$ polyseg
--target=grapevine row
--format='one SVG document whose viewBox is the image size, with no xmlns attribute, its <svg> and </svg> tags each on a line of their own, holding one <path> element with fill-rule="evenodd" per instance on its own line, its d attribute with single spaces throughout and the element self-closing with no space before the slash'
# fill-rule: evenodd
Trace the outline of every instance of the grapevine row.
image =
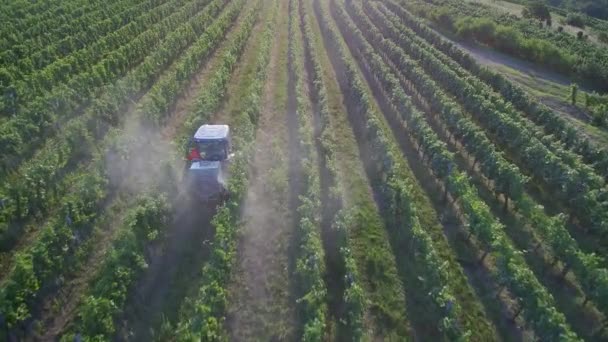
<svg viewBox="0 0 608 342">
<path fill-rule="evenodd" d="M 174 6 L 185 3 L 189 4 L 167 17 L 158 22 L 150 22 L 144 26 L 152 25 L 152 27 L 125 45 L 111 52 L 99 63 L 92 65 L 88 65 L 85 59 L 77 63 L 87 65 L 87 70 L 62 83 L 49 77 L 51 83 L 58 82 L 51 92 L 46 93 L 42 96 L 31 100 L 19 115 L 12 117 L 0 126 L 0 152 L 2 156 L 0 163 L 3 173 L 13 169 L 33 153 L 38 146 L 60 129 L 60 120 L 64 122 L 79 113 L 95 96 L 101 86 L 114 81 L 133 67 L 137 66 L 157 45 L 157 43 L 203 8 L 207 1 L 174 0 L 152 11 L 156 15 L 167 15 L 175 10 Z M 58 74 L 68 71 L 73 66 L 59 63 Z M 69 59 L 75 63 L 77 59 Z"/>
<path fill-rule="evenodd" d="M 86 1 L 62 2 L 57 2 L 48 1 L 44 2 L 44 6 L 28 6 L 22 2 L 17 1 L 13 1 L 2 6 L 0 14 L 5 25 L 0 29 L 0 35 L 3 39 L 0 43 L 0 47 L 3 51 L 10 50 L 11 47 L 17 47 L 19 53 L 27 54 L 28 50 L 28 46 L 19 46 L 29 38 L 40 37 L 43 33 L 60 29 L 65 26 L 66 28 L 70 28 L 69 21 L 76 21 L 82 17 L 93 12 L 99 11 L 100 3 L 91 3 Z M 39 2 L 36 4 L 43 4 Z"/>
<path fill-rule="evenodd" d="M 128 49 L 139 46 L 134 44 L 139 44 L 146 46 L 152 45 L 156 35 L 152 35 L 153 30 L 149 30 L 165 18 L 176 13 L 181 13 L 175 9 L 188 4 L 188 1 L 181 0 L 177 2 L 169 2 L 150 10 L 138 18 L 133 19 L 130 23 L 119 29 L 113 34 L 97 40 L 86 48 L 55 61 L 39 70 L 35 71 L 25 79 L 15 81 L 11 96 L 11 101 L 5 103 L 7 113 L 19 116 L 30 108 L 32 102 L 47 94 L 52 93 L 55 87 L 65 84 L 70 84 L 72 79 L 82 73 L 99 74 L 108 77 L 107 81 L 113 80 L 107 76 L 125 72 L 132 63 L 137 61 L 137 55 Z M 185 14 L 182 20 L 192 15 L 196 10 L 206 3 L 192 2 L 189 9 L 180 11 Z M 88 92 L 93 94 L 93 87 L 104 83 L 96 84 L 101 80 L 91 80 L 86 85 L 92 88 Z M 149 33 L 140 35 L 146 31 Z"/>
<path fill-rule="evenodd" d="M 523 192 L 523 177 L 517 168 L 504 159 L 478 127 L 466 117 L 449 99 L 436 83 L 427 76 L 421 68 L 390 40 L 382 40 L 382 35 L 367 19 L 358 7 L 352 12 L 358 25 L 364 28 L 364 33 L 378 51 L 387 52 L 388 58 L 405 66 L 399 70 L 409 80 L 418 87 L 417 91 L 430 102 L 432 111 L 438 114 L 441 122 L 447 126 L 452 136 L 456 137 L 480 165 L 482 173 L 489 179 L 493 180 L 498 191 L 510 196 L 516 209 L 552 249 L 554 255 L 565 263 L 567 268 L 572 270 L 580 282 L 584 291 L 600 308 L 603 312 L 608 312 L 608 270 L 601 266 L 602 259 L 593 254 L 584 253 L 569 233 L 561 216 L 551 218 Z"/>
<path fill-rule="evenodd" d="M 438 59 L 442 61 L 448 68 L 457 73 L 482 95 L 488 99 L 498 109 L 508 115 L 512 119 L 516 121 L 534 137 L 542 143 L 553 153 L 558 157 L 567 165 L 577 169 L 596 178 L 596 181 L 601 182 L 603 179 L 595 174 L 595 170 L 590 166 L 583 163 L 579 155 L 565 148 L 564 144 L 551 135 L 547 136 L 544 131 L 530 120 L 522 113 L 518 111 L 508 102 L 493 92 L 492 88 L 463 68 L 452 59 L 445 55 L 421 38 L 413 31 L 402 24 L 397 16 L 391 12 L 382 3 L 377 3 L 383 12 L 396 27 L 400 28 L 400 32 L 406 34 L 409 38 L 418 42 L 421 48 L 432 54 Z"/>
<path fill-rule="evenodd" d="M 61 341 L 74 341 L 76 333 L 82 340 L 111 340 L 116 332 L 115 320 L 121 315 L 128 296 L 139 277 L 146 269 L 151 258 L 151 251 L 157 248 L 164 240 L 166 229 L 171 219 L 171 208 L 167 199 L 163 194 L 153 194 L 141 195 L 127 213 L 118 236 L 102 262 L 100 271 L 90 283 L 89 288 L 82 301 L 76 309 L 76 321 L 68 333 L 61 337 Z"/>
<path fill-rule="evenodd" d="M 46 288 L 67 271 L 66 266 L 74 262 L 71 257 L 75 251 L 90 234 L 91 226 L 97 217 L 101 204 L 107 197 L 106 153 L 119 148 L 115 143 L 118 132 L 110 132 L 101 144 L 100 152 L 95 154 L 90 166 L 84 169 L 77 179 L 77 183 L 70 186 L 71 192 L 62 201 L 64 205 L 62 210 L 54 214 L 33 246 L 16 254 L 14 267 L 8 275 L 0 290 L 0 311 L 6 314 L 9 327 L 28 318 L 35 298 Z M 153 74 L 134 74 L 117 88 L 117 96 L 124 93 L 124 87 L 144 81 L 143 76 L 151 77 L 148 82 L 153 80 L 154 73 L 158 72 L 158 66 L 170 62 L 180 51 L 169 49 L 160 49 L 147 61 L 145 71 Z M 211 37 L 224 34 L 230 26 L 225 24 L 234 22 L 244 1 L 240 0 L 232 3 L 228 9 L 211 24 L 208 31 Z M 204 35 L 197 42 L 202 44 L 210 36 Z M 170 46 L 176 42 L 165 41 Z M 124 101 L 123 94 L 118 101 Z"/>
<path fill-rule="evenodd" d="M 346 316 L 339 318 L 352 340 L 359 340 L 363 333 L 363 317 L 366 305 L 363 289 L 359 283 L 359 276 L 354 257 L 350 247 L 348 232 L 352 218 L 348 212 L 353 208 L 344 208 L 341 204 L 343 196 L 342 189 L 331 187 L 328 201 L 339 201 L 331 218 L 332 228 L 336 230 L 336 246 L 339 250 L 340 262 L 344 270 L 344 288 L 342 300 L 344 305 Z M 328 171 L 330 182 L 334 185 L 338 177 L 337 162 L 334 147 L 334 141 L 329 123 L 330 117 L 330 111 L 328 104 L 327 92 L 323 75 L 323 71 L 315 43 L 311 25 L 311 19 L 307 10 L 303 8 L 304 2 L 300 0 L 299 5 L 303 27 L 303 36 L 306 50 L 306 55 L 312 65 L 312 80 L 315 103 L 315 107 L 321 122 L 321 129 L 319 141 L 321 148 L 321 158 L 325 159 L 324 164 Z"/>
<path fill-rule="evenodd" d="M 513 152 L 510 156 L 518 159 L 535 178 L 544 181 L 552 191 L 556 192 L 564 203 L 571 206 L 571 211 L 582 222 L 600 234 L 604 234 L 608 229 L 607 211 L 604 198 L 606 191 L 603 186 L 603 180 L 594 174 L 586 171 L 582 166 L 574 168 L 569 167 L 558 157 L 550 151 L 515 119 L 500 108 L 496 107 L 474 88 L 448 68 L 440 61 L 432 55 L 414 45 L 407 37 L 399 33 L 394 27 L 392 21 L 384 21 L 379 23 L 387 34 L 398 43 L 400 47 L 412 56 L 425 56 L 419 63 L 432 78 L 460 99 L 463 106 L 474 116 L 478 123 L 485 127 L 499 144 Z M 402 67 L 400 63 L 396 63 L 397 67 Z M 371 12 L 373 19 L 378 19 Z"/>
<path fill-rule="evenodd" d="M 57 86 L 65 83 L 69 83 L 71 79 L 83 72 L 96 70 L 94 66 L 103 58 L 103 63 L 98 64 L 104 66 L 106 73 L 114 73 L 118 74 L 137 60 L 129 49 L 134 47 L 133 43 L 138 37 L 144 45 L 151 45 L 153 41 L 148 37 L 154 37 L 149 34 L 140 36 L 143 33 L 154 27 L 165 18 L 175 13 L 180 13 L 175 9 L 188 4 L 187 1 L 165 3 L 151 10 L 134 19 L 128 24 L 111 34 L 96 41 L 85 48 L 58 60 L 29 75 L 26 80 L 15 82 L 15 90 L 13 102 L 14 107 L 6 109 L 10 112 L 19 115 L 29 103 L 51 91 Z M 208 2 L 194 2 L 185 10 L 180 11 L 191 16 Z"/>
<path fill-rule="evenodd" d="M 104 122 L 118 123 L 122 118 L 118 116 L 128 102 L 130 94 L 142 92 L 154 82 L 163 66 L 168 66 L 189 45 L 196 40 L 196 46 L 190 50 L 199 53 L 194 57 L 201 58 L 213 50 L 238 13 L 238 9 L 233 5 L 221 16 L 222 20 L 213 23 L 212 20 L 222 8 L 226 0 L 214 0 L 208 7 L 190 21 L 183 24 L 163 41 L 152 55 L 146 57 L 142 64 L 130 72 L 127 76 L 112 87 L 80 117 L 66 126 L 60 138 L 50 141 L 33 160 L 27 163 L 4 185 L 0 187 L 0 198 L 2 202 L 0 209 L 0 241 L 17 238 L 20 232 L 9 228 L 40 212 L 44 213 L 54 206 L 69 189 L 69 182 L 60 182 L 72 164 L 84 160 L 89 154 L 89 150 L 96 148 L 95 140 L 102 138 L 107 129 Z M 203 33 L 200 37 L 190 29 L 195 22 L 198 33 Z M 42 191 L 45 187 L 49 193 Z"/>
<path fill-rule="evenodd" d="M 18 43 L 23 36 L 13 36 L 17 33 L 28 34 L 35 33 L 40 34 L 44 33 L 44 29 L 52 30 L 56 26 L 52 21 L 53 17 L 57 19 L 59 26 L 63 26 L 65 19 L 70 19 L 74 20 L 103 8 L 99 3 L 96 7 L 91 7 L 91 2 L 84 0 L 75 0 L 77 1 L 67 3 L 59 1 L 45 1 L 45 3 L 24 1 L 12 1 L 1 8 L 0 13 L 4 20 L 12 25 L 7 25 L 2 28 L 3 32 L 9 34 L 8 39 L 15 39 L 10 43 Z M 114 5 L 111 1 L 106 7 Z"/>
<path fill-rule="evenodd" d="M 58 1 L 32 2 L 25 0 L 19 0 L 17 1 L 11 1 L 0 8 L 0 15 L 2 16 L 2 20 L 16 24 L 25 23 L 25 27 L 31 26 L 31 23 L 41 20 L 43 16 L 51 16 L 57 14 L 51 10 L 56 9 L 54 10 L 60 12 L 64 9 L 58 5 L 62 2 Z M 70 12 L 74 10 L 72 7 L 76 7 L 82 4 L 78 3 L 73 5 L 68 5 L 67 11 Z"/>
<path fill-rule="evenodd" d="M 64 197 L 61 206 L 47 221 L 33 245 L 25 250 L 19 252 L 13 256 L 14 265 L 8 273 L 0 289 L 0 310 L 4 317 L 6 328 L 13 328 L 30 318 L 36 299 L 60 286 L 62 281 L 61 274 L 66 274 L 74 267 L 76 260 L 70 258 L 91 235 L 93 223 L 100 217 L 99 209 L 103 201 L 108 196 L 107 189 L 108 181 L 105 177 L 104 166 L 104 159 L 101 154 L 97 154 L 93 163 L 77 176 L 70 177 L 72 193 Z"/>
<path fill-rule="evenodd" d="M 529 179 L 520 172 L 517 166 L 509 162 L 494 146 L 484 133 L 472 120 L 465 116 L 458 104 L 453 102 L 445 92 L 440 88 L 436 82 L 426 75 L 421 67 L 406 55 L 404 51 L 390 39 L 379 41 L 383 36 L 377 27 L 373 25 L 359 6 L 351 6 L 349 12 L 368 40 L 380 51 L 389 51 L 385 55 L 396 65 L 406 65 L 415 70 L 399 69 L 428 104 L 433 112 L 437 113 L 449 128 L 453 136 L 458 138 L 474 157 L 475 164 L 479 161 L 482 172 L 490 179 L 494 181 L 498 192 L 504 195 L 505 199 L 520 200 L 524 194 L 524 188 Z M 369 11 L 373 14 L 374 20 L 381 17 L 377 9 L 372 7 Z"/>
<path fill-rule="evenodd" d="M 321 208 L 319 171 L 312 127 L 312 115 L 308 101 L 304 73 L 304 51 L 302 46 L 299 14 L 296 0 L 290 0 L 289 41 L 290 74 L 293 79 L 298 127 L 299 152 L 301 175 L 302 191 L 299 195 L 299 203 L 297 209 L 296 238 L 297 242 L 295 276 L 297 287 L 297 300 L 299 315 L 303 325 L 302 332 L 302 341 L 318 341 L 323 337 L 326 325 L 327 307 L 326 303 L 327 291 L 323 278 L 326 269 L 324 252 L 320 232 Z"/>
<path fill-rule="evenodd" d="M 414 110 L 410 100 L 400 87 L 398 80 L 365 39 L 357 27 L 348 18 L 346 12 L 337 9 L 345 37 L 364 68 L 372 74 L 394 106 L 393 114 L 401 116 L 400 120 L 404 120 L 402 126 L 404 133 L 408 132 L 418 145 L 433 173 L 446 184 L 446 189 L 458 204 L 467 222 L 469 231 L 474 234 L 487 250 L 496 257 L 498 270 L 495 275 L 500 279 L 500 283 L 506 285 L 519 299 L 525 319 L 533 325 L 538 336 L 542 339 L 553 340 L 560 339 L 579 340 L 567 324 L 564 316 L 555 309 L 553 297 L 539 282 L 526 264 L 522 256 L 514 249 L 504 234 L 502 224 L 494 218 L 486 204 L 481 200 L 465 174 L 460 171 L 444 144 L 426 122 L 422 114 Z"/>
<path fill-rule="evenodd" d="M 378 118 L 379 114 L 371 108 L 369 95 L 362 85 L 355 64 L 345 56 L 347 48 L 339 38 L 337 30 L 332 36 L 333 40 L 339 48 L 353 92 L 353 99 L 360 99 L 357 107 L 361 108 L 358 114 L 366 124 L 364 134 L 372 149 L 372 154 L 375 158 L 374 163 L 382 183 L 378 190 L 386 213 L 385 218 L 388 227 L 399 231 L 399 245 L 406 245 L 414 249 L 413 254 L 425 256 L 416 261 L 424 271 L 426 290 L 432 299 L 435 313 L 441 318 L 437 325 L 450 339 L 468 340 L 471 333 L 462 323 L 461 306 L 456 300 L 451 282 L 451 271 L 442 266 L 444 262 L 440 257 L 429 234 L 421 227 L 415 203 L 411 195 L 414 183 L 404 171 L 406 166 L 399 154 L 396 144 L 385 132 L 382 121 Z M 338 27 L 342 22 L 338 20 Z"/>
<path fill-rule="evenodd" d="M 142 101 L 137 110 L 140 117 L 145 121 L 159 125 L 163 124 L 167 115 L 177 100 L 177 94 L 187 86 L 193 73 L 200 68 L 208 58 L 213 50 L 212 47 L 217 45 L 222 38 L 219 34 L 214 36 L 209 35 L 209 38 L 196 45 L 181 56 L 175 67 L 170 70 L 169 74 L 151 88 L 145 99 Z M 227 27 L 218 27 L 214 30 L 221 31 Z M 222 6 L 216 5 L 218 10 Z M 212 19 L 209 16 L 206 21 Z"/>
<path fill-rule="evenodd" d="M 514 110 L 513 106 L 494 93 L 492 88 L 482 82 L 476 77 L 460 66 L 453 60 L 436 49 L 421 38 L 414 32 L 401 24 L 398 17 L 389 11 L 381 4 L 378 6 L 383 9 L 384 13 L 388 19 L 395 27 L 399 29 L 399 33 L 403 34 L 416 43 L 416 49 L 413 51 L 425 51 L 435 57 L 449 69 L 457 74 L 460 78 L 468 83 L 480 95 L 489 100 L 496 109 L 508 115 L 511 119 L 515 121 L 534 138 L 546 146 L 548 150 L 556 155 L 564 164 L 577 170 L 584 175 L 587 181 L 597 187 L 605 185 L 603 180 L 592 167 L 583 163 L 579 155 L 566 149 L 562 143 L 558 141 L 552 136 L 547 136 L 544 131 L 535 125 L 520 112 Z M 415 58 L 421 58 L 418 53 Z M 368 4 L 367 8 L 373 7 Z M 458 96 L 462 97 L 462 95 L 456 94 Z"/>
<path fill-rule="evenodd" d="M 236 128 L 233 136 L 234 148 L 237 152 L 230 167 L 230 178 L 227 185 L 232 197 L 219 208 L 213 219 L 212 224 L 215 228 L 215 240 L 212 247 L 211 258 L 203 268 L 202 285 L 193 297 L 186 298 L 180 309 L 180 318 L 176 328 L 176 340 L 187 341 L 201 340 L 205 341 L 220 340 L 225 337 L 224 324 L 227 302 L 226 286 L 230 277 L 232 268 L 236 260 L 237 233 L 240 225 L 241 204 L 246 195 L 248 183 L 248 162 L 254 153 L 253 144 L 258 116 L 261 108 L 260 99 L 266 77 L 277 14 L 277 2 L 275 1 L 266 23 L 258 53 L 254 79 L 250 86 L 241 111 L 231 121 Z M 206 121 L 219 107 L 231 75 L 231 71 L 243 49 L 253 26 L 261 1 L 259 1 L 256 8 L 248 15 L 247 23 L 239 33 L 235 40 L 228 42 L 228 47 L 210 81 L 210 86 L 204 89 L 197 102 L 197 111 L 191 115 L 190 122 Z"/>
<path fill-rule="evenodd" d="M 527 114 L 530 119 L 543 126 L 546 132 L 557 137 L 569 147 L 581 155 L 587 163 L 592 164 L 596 171 L 604 177 L 608 177 L 608 150 L 593 145 L 588 139 L 583 136 L 571 125 L 547 107 L 531 97 L 521 88 L 500 74 L 488 68 L 481 67 L 471 56 L 454 45 L 429 28 L 425 24 L 397 5 L 391 0 L 383 2 L 398 15 L 401 21 L 430 43 L 457 62 L 463 67 L 490 85 L 506 99 L 510 101 L 516 108 Z"/>
<path fill-rule="evenodd" d="M 48 28 L 43 29 L 46 34 L 28 39 L 21 38 L 18 44 L 13 45 L 0 56 L 2 63 L 6 64 L 6 71 L 10 74 L 12 83 L 21 80 L 35 71 L 43 68 L 60 58 L 68 56 L 71 52 L 80 49 L 110 33 L 115 31 L 128 24 L 130 20 L 162 4 L 164 0 L 149 0 L 139 3 L 141 0 L 118 2 L 109 8 L 90 13 L 78 19 L 70 19 L 63 17 L 55 18 L 55 22 L 63 18 L 68 21 L 67 25 L 72 32 L 48 32 Z M 30 27 L 29 31 L 36 30 L 36 27 Z M 22 52 L 22 47 L 28 50 Z"/>
<path fill-rule="evenodd" d="M 327 83 L 333 87 L 330 94 L 332 100 L 331 104 L 335 109 L 332 113 L 332 131 L 336 133 L 335 147 L 339 157 L 340 183 L 345 194 L 346 211 L 344 213 L 344 222 L 348 228 L 348 237 L 360 276 L 359 281 L 364 290 L 367 310 L 365 315 L 370 317 L 364 321 L 365 329 L 363 339 L 375 336 L 379 338 L 394 336 L 413 336 L 411 321 L 408 316 L 407 293 L 404 283 L 409 285 L 409 281 L 403 279 L 400 267 L 401 261 L 396 259 L 390 237 L 385 228 L 384 215 L 378 206 L 372 187 L 375 183 L 369 171 L 370 163 L 369 149 L 366 143 L 356 138 L 364 135 L 353 122 L 353 116 L 357 111 L 354 101 L 349 101 L 350 87 L 341 75 L 345 74 L 338 55 L 332 51 L 334 45 L 326 31 L 322 13 L 328 11 L 324 7 L 328 6 L 328 2 L 317 1 L 312 3 L 318 25 L 316 36 L 322 37 L 327 65 L 327 77 L 337 77 L 336 82 Z"/>
<path fill-rule="evenodd" d="M 102 284 L 104 275 L 108 277 L 109 286 L 96 286 L 92 289 L 93 294 L 87 296 L 79 311 L 77 326 L 73 329 L 80 337 L 89 338 L 100 338 L 107 339 L 113 336 L 115 329 L 112 322 L 122 311 L 122 307 L 127 299 L 128 289 L 137 279 L 137 275 L 142 273 L 141 263 L 132 263 L 135 261 L 144 259 L 142 248 L 136 256 L 129 252 L 124 260 L 132 269 L 119 268 L 119 272 L 112 272 L 111 268 L 102 270 Z M 217 44 L 219 39 L 212 41 L 203 40 L 204 44 L 193 47 L 187 52 L 198 51 L 202 53 L 207 53 L 213 45 Z M 238 1 L 231 5 L 232 12 L 238 13 L 243 3 Z M 250 28 L 254 17 L 249 17 L 244 24 L 246 28 Z M 109 263 L 112 267 L 116 269 L 116 259 L 111 257 Z M 146 241 L 145 236 L 137 239 L 142 247 Z M 63 337 L 67 341 L 73 339 L 73 333 Z M 156 235 L 147 234 L 157 241 L 162 240 Z M 218 32 L 222 32 L 227 27 L 218 27 Z M 132 243 L 135 241 L 130 240 L 133 234 L 129 234 L 128 241 Z M 121 245 L 126 242 L 119 239 L 117 243 Z M 232 13 L 228 10 L 226 14 Z M 197 48 L 202 46 L 204 49 Z"/>
</svg>

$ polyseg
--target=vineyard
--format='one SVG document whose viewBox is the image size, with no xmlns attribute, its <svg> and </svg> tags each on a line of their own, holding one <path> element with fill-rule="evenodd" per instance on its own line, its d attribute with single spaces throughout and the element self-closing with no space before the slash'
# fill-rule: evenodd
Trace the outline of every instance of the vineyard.
<svg viewBox="0 0 608 342">
<path fill-rule="evenodd" d="M 0 341 L 534 341 L 608 341 L 608 147 L 597 143 L 507 77 L 481 65 L 408 9 L 407 0 L 61 0 L 39 1 L 11 0 L 1 6 L 0 65 Z M 212 204 L 195 200 L 185 179 L 185 158 L 192 135 L 203 124 L 229 124 L 232 148 L 227 184 L 229 198 Z"/>
</svg>

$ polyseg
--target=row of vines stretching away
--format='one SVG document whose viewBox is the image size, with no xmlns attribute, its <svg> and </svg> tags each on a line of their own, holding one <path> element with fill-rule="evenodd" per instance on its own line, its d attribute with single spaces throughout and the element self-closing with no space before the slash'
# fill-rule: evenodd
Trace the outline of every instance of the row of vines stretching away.
<svg viewBox="0 0 608 342">
<path fill-rule="evenodd" d="M 211 341 L 244 340 L 364 341 L 376 340 L 491 341 L 503 340 L 595 341 L 608 339 L 608 248 L 608 149 L 592 141 L 505 76 L 482 65 L 409 11 L 406 0 L 111 0 L 103 3 L 80 0 L 34 2 L 13 0 L 1 7 L 0 105 L 0 341 L 60 340 L 65 341 Z M 193 133 L 203 124 L 229 124 L 231 137 L 225 198 L 218 202 L 196 200 L 184 166 Z"/>
</svg>

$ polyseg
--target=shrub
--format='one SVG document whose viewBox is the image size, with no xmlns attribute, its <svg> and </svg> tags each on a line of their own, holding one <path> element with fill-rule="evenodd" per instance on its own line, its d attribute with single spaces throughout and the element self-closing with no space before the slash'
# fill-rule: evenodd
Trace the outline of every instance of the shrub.
<svg viewBox="0 0 608 342">
<path fill-rule="evenodd" d="M 538 19 L 542 21 L 549 20 L 551 19 L 551 15 L 549 10 L 547 6 L 540 2 L 535 1 L 528 4 L 522 11 L 522 16 L 526 18 L 533 18 Z"/>
<path fill-rule="evenodd" d="M 493 21 L 487 18 L 475 18 L 465 17 L 467 18 L 459 19 L 455 24 L 456 31 L 459 36 L 468 39 L 473 39 L 492 46 L 495 41 L 495 37 L 497 26 Z"/>
<path fill-rule="evenodd" d="M 580 40 L 584 39 L 584 33 L 582 31 L 578 31 L 577 34 L 577 38 Z"/>
<path fill-rule="evenodd" d="M 439 8 L 431 12 L 430 17 L 431 21 L 432 20 L 441 26 L 451 31 L 454 27 L 454 20 L 450 14 L 448 8 L 442 7 Z"/>
<path fill-rule="evenodd" d="M 566 18 L 565 22 L 569 25 L 581 28 L 585 28 L 585 20 L 584 16 L 578 13 L 569 13 Z"/>
<path fill-rule="evenodd" d="M 519 56 L 527 60 L 536 62 L 546 64 L 564 73 L 570 73 L 574 71 L 575 58 L 554 44 L 545 40 L 537 39 L 527 39 L 515 28 L 511 26 L 499 25 L 487 18 L 477 18 L 465 17 L 456 21 L 455 25 L 455 30 L 458 35 L 466 39 L 471 39 L 490 46 L 507 53 Z"/>
<path fill-rule="evenodd" d="M 499 26 L 496 30 L 495 35 L 496 35 L 495 39 L 498 48 L 508 53 L 513 54 L 518 53 L 519 50 L 522 44 L 523 38 L 521 34 L 517 30 L 512 27 L 504 26 Z"/>
</svg>

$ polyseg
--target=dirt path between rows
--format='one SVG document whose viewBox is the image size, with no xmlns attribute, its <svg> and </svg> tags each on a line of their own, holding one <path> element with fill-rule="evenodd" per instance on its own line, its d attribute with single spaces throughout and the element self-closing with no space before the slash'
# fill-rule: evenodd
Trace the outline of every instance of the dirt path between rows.
<svg viewBox="0 0 608 342">
<path fill-rule="evenodd" d="M 281 2 L 279 12 L 278 36 L 271 51 L 271 59 L 268 67 L 269 73 L 265 87 L 259 124 L 255 144 L 255 155 L 250 170 L 250 183 L 244 205 L 243 219 L 245 223 L 242 229 L 238 247 L 238 262 L 229 291 L 229 309 L 227 325 L 231 340 L 238 341 L 258 340 L 262 341 L 293 340 L 293 329 L 295 322 L 293 306 L 290 302 L 288 265 L 288 254 L 293 228 L 290 223 L 288 200 L 287 165 L 287 141 L 285 121 L 286 91 L 286 71 L 281 62 L 287 60 L 286 51 L 287 38 L 286 33 L 287 2 Z"/>
</svg>

